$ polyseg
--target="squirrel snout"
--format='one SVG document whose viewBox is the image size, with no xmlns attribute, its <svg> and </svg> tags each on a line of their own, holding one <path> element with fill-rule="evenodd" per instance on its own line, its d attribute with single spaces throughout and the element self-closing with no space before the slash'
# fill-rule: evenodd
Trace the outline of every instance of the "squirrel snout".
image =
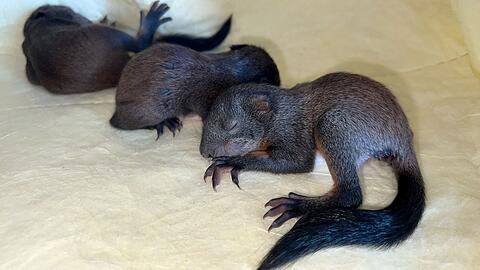
<svg viewBox="0 0 480 270">
<path fill-rule="evenodd" d="M 241 154 L 241 152 L 242 148 L 237 144 L 228 141 L 223 144 L 218 146 L 207 146 L 201 145 L 200 149 L 201 155 L 205 158 L 211 158 L 227 156 L 233 156 Z"/>
<path fill-rule="evenodd" d="M 118 127 L 119 125 L 119 123 L 118 118 L 116 113 L 114 113 L 110 120 L 110 124 L 114 127 Z"/>
<path fill-rule="evenodd" d="M 214 147 L 205 147 L 202 145 L 200 149 L 201 155 L 205 158 L 213 158 L 217 156 L 218 156 L 218 152 L 216 148 Z"/>
<path fill-rule="evenodd" d="M 208 150 L 202 143 L 200 147 L 200 152 L 203 157 L 206 158 L 211 158 L 212 156 L 212 154 L 209 148 Z"/>
<path fill-rule="evenodd" d="M 204 158 L 212 158 L 213 156 L 209 153 L 201 152 L 203 153 L 201 153 Z"/>
</svg>

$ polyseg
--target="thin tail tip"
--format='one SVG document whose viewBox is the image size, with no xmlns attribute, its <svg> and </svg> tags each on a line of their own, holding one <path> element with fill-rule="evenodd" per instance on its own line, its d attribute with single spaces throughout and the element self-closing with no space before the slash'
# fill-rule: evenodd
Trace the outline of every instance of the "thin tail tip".
<svg viewBox="0 0 480 270">
<path fill-rule="evenodd" d="M 206 51 L 211 50 L 217 47 L 222 43 L 223 43 L 229 34 L 230 33 L 233 14 L 231 14 L 228 18 L 221 26 L 212 36 L 208 37 L 198 37 L 187 35 L 180 34 L 176 35 L 177 34 L 166 36 L 161 37 L 156 41 L 170 43 L 184 46 L 193 49 L 197 51 Z"/>
<path fill-rule="evenodd" d="M 223 36 L 223 38 L 222 42 L 227 37 L 231 30 L 231 27 L 233 19 L 233 14 L 230 14 L 230 16 L 224 22 L 220 27 L 218 31 L 210 38 L 212 38 L 219 35 L 222 36 Z"/>
<path fill-rule="evenodd" d="M 224 23 L 223 25 L 230 27 L 232 23 L 233 17 L 233 13 L 231 14 L 230 15 Z"/>
</svg>

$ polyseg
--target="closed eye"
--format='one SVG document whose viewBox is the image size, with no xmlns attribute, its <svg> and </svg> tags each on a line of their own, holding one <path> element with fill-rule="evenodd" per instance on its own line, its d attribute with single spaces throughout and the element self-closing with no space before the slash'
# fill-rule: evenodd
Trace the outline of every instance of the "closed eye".
<svg viewBox="0 0 480 270">
<path fill-rule="evenodd" d="M 225 131 L 232 131 L 238 124 L 238 122 L 236 121 L 230 121 L 226 123 L 225 122 L 224 127 Z"/>
<path fill-rule="evenodd" d="M 36 19 L 46 16 L 46 11 L 45 11 L 40 10 L 36 12 L 32 17 L 32 19 Z"/>
</svg>

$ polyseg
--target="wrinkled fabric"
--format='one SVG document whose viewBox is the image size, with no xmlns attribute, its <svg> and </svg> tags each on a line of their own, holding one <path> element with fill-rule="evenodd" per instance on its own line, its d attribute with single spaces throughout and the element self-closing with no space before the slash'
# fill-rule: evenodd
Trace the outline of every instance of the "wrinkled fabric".
<svg viewBox="0 0 480 270">
<path fill-rule="evenodd" d="M 478 27 L 480 24 L 480 18 L 477 13 L 480 12 L 480 2 L 475 0 L 451 0 L 453 9 L 456 15 L 461 27 L 467 50 L 468 50 L 470 62 L 474 71 L 477 76 L 480 76 L 480 31 L 478 31 Z"/>
<path fill-rule="evenodd" d="M 209 180 L 203 182 L 203 173 L 209 163 L 199 153 L 201 122 L 198 117 L 187 117 L 181 132 L 174 138 L 167 132 L 156 142 L 154 130 L 122 131 L 113 129 L 108 122 L 114 108 L 114 89 L 88 94 L 62 96 L 50 94 L 42 88 L 29 84 L 24 73 L 25 60 L 20 49 L 23 23 L 29 12 L 46 1 L 17 0 L 0 3 L 0 244 L 0 269 L 254 269 L 273 244 L 294 225 L 292 221 L 270 233 L 266 231 L 272 220 L 263 220 L 264 205 L 269 199 L 293 192 L 309 195 L 320 195 L 331 189 L 332 181 L 323 159 L 318 156 L 314 172 L 307 174 L 276 175 L 257 172 L 240 173 L 241 191 L 225 175 L 217 193 L 213 191 Z M 230 44 L 251 43 L 264 47 L 278 63 L 283 85 L 289 87 L 333 71 L 348 71 L 369 75 L 392 89 L 406 113 L 415 135 L 415 146 L 427 188 L 427 208 L 418 229 L 405 243 L 386 251 L 357 247 L 344 247 L 324 250 L 304 258 L 289 267 L 295 269 L 477 269 L 480 264 L 480 213 L 480 82 L 470 68 L 471 54 L 464 41 L 463 29 L 449 0 L 420 1 L 344 0 L 261 0 L 224 1 L 202 0 L 171 0 L 172 7 L 168 14 L 174 19 L 160 29 L 160 33 L 176 32 L 209 35 L 233 12 L 234 18 L 231 34 L 222 47 L 225 51 Z M 108 14 L 126 28 L 134 31 L 138 22 L 138 9 L 148 6 L 149 2 L 129 0 L 94 0 L 80 1 L 67 0 L 49 2 L 68 4 L 92 19 L 99 19 Z M 388 204 L 395 194 L 396 184 L 391 170 L 385 163 L 369 162 L 361 171 L 365 208 L 379 208 Z"/>
</svg>

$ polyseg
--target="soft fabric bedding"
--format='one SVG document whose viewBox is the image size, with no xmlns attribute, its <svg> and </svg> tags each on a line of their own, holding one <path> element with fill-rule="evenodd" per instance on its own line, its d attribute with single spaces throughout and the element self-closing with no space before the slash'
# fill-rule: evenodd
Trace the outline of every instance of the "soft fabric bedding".
<svg viewBox="0 0 480 270">
<path fill-rule="evenodd" d="M 113 129 L 108 122 L 114 107 L 114 89 L 88 94 L 60 96 L 28 83 L 24 73 L 25 60 L 21 50 L 23 21 L 33 9 L 44 3 L 67 4 L 95 21 L 107 14 L 131 32 L 137 27 L 139 8 L 146 8 L 151 1 L 117 0 L 54 1 L 19 0 L 0 3 L 0 269 L 253 269 L 271 247 L 294 223 L 289 222 L 281 228 L 267 233 L 271 220 L 263 220 L 264 205 L 269 199 L 293 192 L 319 196 L 330 189 L 332 181 L 324 161 L 318 156 L 314 173 L 294 175 L 278 175 L 256 172 L 245 172 L 240 175 L 241 191 L 226 177 L 214 193 L 210 183 L 203 182 L 203 173 L 208 163 L 198 152 L 201 133 L 201 122 L 198 117 L 187 117 L 181 132 L 174 139 L 168 132 L 155 142 L 155 131 L 121 131 Z M 472 71 L 474 40 L 468 29 L 478 29 L 457 17 L 466 14 L 453 7 L 463 1 L 301 0 L 244 0 L 240 1 L 186 0 L 170 0 L 172 21 L 162 26 L 160 33 L 178 32 L 208 36 L 230 15 L 234 14 L 232 33 L 219 50 L 226 50 L 230 44 L 251 43 L 264 47 L 279 64 L 283 85 L 289 87 L 333 71 L 349 71 L 368 75 L 390 87 L 406 112 L 415 135 L 415 145 L 426 184 L 428 201 L 424 216 L 416 232 L 401 245 L 386 251 L 357 247 L 344 247 L 320 251 L 291 265 L 289 269 L 478 269 L 480 262 L 480 141 L 480 81 Z M 390 168 L 381 162 L 369 162 L 361 172 L 366 208 L 379 208 L 389 203 L 395 194 L 396 185 Z"/>
</svg>

